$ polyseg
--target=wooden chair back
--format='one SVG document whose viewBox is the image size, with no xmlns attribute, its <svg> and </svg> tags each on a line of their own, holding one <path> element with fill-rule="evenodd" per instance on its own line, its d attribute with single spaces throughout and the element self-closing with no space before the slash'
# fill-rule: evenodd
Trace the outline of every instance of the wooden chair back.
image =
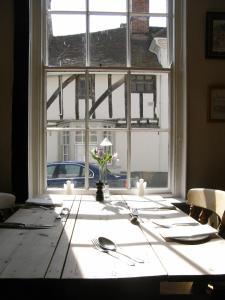
<svg viewBox="0 0 225 300">
<path fill-rule="evenodd" d="M 224 215 L 225 209 L 225 191 L 213 189 L 201 188 L 193 188 L 188 191 L 187 198 L 187 204 L 190 205 L 190 215 L 201 223 L 203 224 L 210 223 L 213 227 L 218 227 L 220 235 L 225 239 L 225 213 Z M 214 219 L 210 217 L 217 215 L 217 223 Z M 211 222 L 210 219 L 211 218 Z"/>
</svg>

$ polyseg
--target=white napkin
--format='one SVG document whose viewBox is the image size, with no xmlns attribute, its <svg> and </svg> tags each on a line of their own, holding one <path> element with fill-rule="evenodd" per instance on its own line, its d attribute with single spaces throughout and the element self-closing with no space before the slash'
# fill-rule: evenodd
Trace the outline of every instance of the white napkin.
<svg viewBox="0 0 225 300">
<path fill-rule="evenodd" d="M 198 226 L 201 224 L 194 219 L 187 215 L 183 216 L 182 216 L 178 213 L 177 217 L 173 216 L 172 218 L 167 217 L 167 218 L 163 217 L 163 215 L 161 219 L 157 214 L 156 218 L 151 219 L 151 222 L 156 225 L 161 226 L 169 227 L 174 226 Z"/>
<path fill-rule="evenodd" d="M 155 210 L 172 209 L 176 209 L 176 208 L 173 204 L 169 203 L 160 203 L 148 201 L 149 202 L 143 201 L 144 202 L 140 201 L 133 202 L 131 201 L 126 201 L 129 207 L 132 208 L 137 208 L 139 210 Z"/>
<path fill-rule="evenodd" d="M 188 237 L 192 237 L 204 235 L 214 234 L 218 232 L 218 230 L 206 224 L 207 225 L 191 226 L 176 226 L 168 228 L 159 228 L 159 233 L 165 238 L 171 238 Z"/>
<path fill-rule="evenodd" d="M 148 200 L 157 201 L 164 201 L 164 198 L 162 196 L 158 195 L 146 195 L 144 198 Z"/>
<path fill-rule="evenodd" d="M 31 198 L 26 201 L 27 204 L 30 204 L 42 206 L 63 206 L 63 200 L 61 199 L 56 198 L 52 198 L 49 196 L 39 196 L 41 197 Z"/>
</svg>

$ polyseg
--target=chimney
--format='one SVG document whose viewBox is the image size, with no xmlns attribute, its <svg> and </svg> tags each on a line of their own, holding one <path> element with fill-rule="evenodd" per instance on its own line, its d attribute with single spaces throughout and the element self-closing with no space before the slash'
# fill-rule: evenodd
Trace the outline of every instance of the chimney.
<svg viewBox="0 0 225 300">
<path fill-rule="evenodd" d="M 149 17 L 133 17 L 132 24 L 132 33 L 135 34 L 139 34 L 148 33 L 149 31 Z M 149 0 L 132 0 L 132 11 L 136 13 L 143 12 L 141 13 L 145 12 L 148 13 L 149 11 Z"/>
</svg>

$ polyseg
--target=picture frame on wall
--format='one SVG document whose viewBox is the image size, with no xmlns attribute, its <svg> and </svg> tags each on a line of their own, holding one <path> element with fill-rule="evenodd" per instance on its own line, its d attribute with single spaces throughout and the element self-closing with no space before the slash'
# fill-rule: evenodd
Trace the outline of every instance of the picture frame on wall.
<svg viewBox="0 0 225 300">
<path fill-rule="evenodd" d="M 210 87 L 209 90 L 209 96 L 208 115 L 208 119 L 209 121 L 218 122 L 225 122 L 225 86 L 221 87 Z"/>
<path fill-rule="evenodd" d="M 207 12 L 206 17 L 206 47 L 205 52 L 206 58 L 225 58 L 225 12 Z"/>
</svg>

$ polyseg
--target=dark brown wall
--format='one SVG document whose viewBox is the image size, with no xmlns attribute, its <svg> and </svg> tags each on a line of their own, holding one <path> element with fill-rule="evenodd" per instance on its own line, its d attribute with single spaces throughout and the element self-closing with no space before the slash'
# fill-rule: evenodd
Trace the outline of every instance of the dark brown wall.
<svg viewBox="0 0 225 300">
<path fill-rule="evenodd" d="M 208 93 L 209 86 L 225 85 L 225 59 L 205 59 L 205 20 L 207 11 L 221 11 L 225 12 L 225 1 L 217 0 L 188 0 L 187 3 L 187 90 L 188 114 L 188 146 L 187 175 L 187 188 L 196 187 L 208 187 L 212 188 L 225 189 L 225 123 L 213 123 L 207 121 L 207 111 L 209 98 Z"/>
<path fill-rule="evenodd" d="M 11 175 L 11 136 L 12 124 L 11 120 L 12 110 L 13 76 L 13 0 L 9 0 L 5 1 L 0 1 L 0 34 L 1 38 L 0 55 L 0 125 L 1 129 L 0 140 L 0 192 L 10 192 L 12 188 Z"/>
</svg>

